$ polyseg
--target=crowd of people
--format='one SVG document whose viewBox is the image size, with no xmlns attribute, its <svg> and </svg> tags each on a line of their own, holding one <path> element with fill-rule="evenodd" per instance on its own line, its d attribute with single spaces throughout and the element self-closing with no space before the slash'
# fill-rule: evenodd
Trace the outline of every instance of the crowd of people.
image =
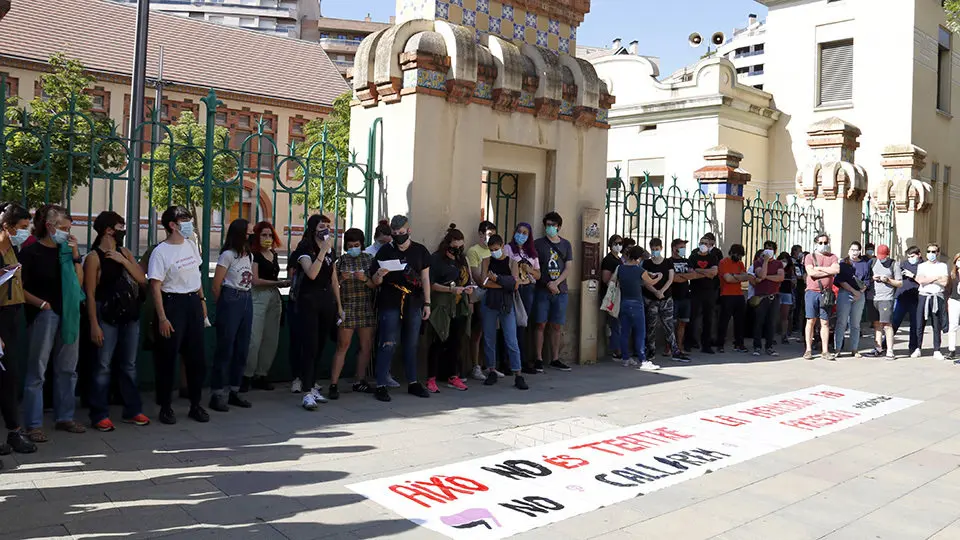
<svg viewBox="0 0 960 540">
<path fill-rule="evenodd" d="M 75 419 L 79 359 L 84 339 L 93 345 L 92 368 L 84 397 L 89 407 L 90 426 L 105 433 L 116 429 L 108 411 L 114 382 L 123 404 L 121 420 L 141 426 L 148 424 L 137 382 L 137 359 L 141 346 L 152 350 L 159 422 L 176 424 L 172 398 L 176 386 L 189 401 L 188 417 L 202 423 L 211 419 L 201 402 L 202 386 L 209 380 L 209 409 L 218 412 L 253 406 L 245 394 L 252 389 L 274 389 L 267 377 L 277 353 L 282 318 L 290 330 L 291 392 L 302 394 L 298 404 L 308 411 L 339 395 L 346 356 L 356 342 L 356 371 L 351 389 L 390 402 L 389 388 L 401 387 L 390 373 L 395 351 L 399 351 L 409 394 L 425 398 L 440 391 L 440 384 L 457 391 L 468 390 L 464 373 L 488 386 L 510 376 L 515 389 L 528 390 L 525 375 L 542 373 L 545 367 L 570 372 L 560 357 L 560 341 L 567 310 L 567 274 L 574 255 L 570 242 L 560 236 L 563 219 L 553 211 L 543 218 L 545 237 L 534 239 L 534 226 L 521 222 L 505 240 L 492 222 L 481 222 L 472 246 L 453 223 L 434 252 L 411 239 L 411 225 L 404 215 L 380 222 L 368 247 L 363 231 L 351 227 L 338 239 L 328 216 L 311 215 L 281 279 L 280 238 L 272 223 L 235 219 L 225 230 L 210 289 L 216 312 L 211 318 L 203 285 L 203 259 L 195 234 L 194 216 L 185 207 L 171 206 L 159 217 L 167 238 L 148 248 L 139 261 L 124 245 L 126 221 L 113 211 L 100 212 L 92 225 L 97 237 L 82 257 L 68 211 L 59 205 L 43 205 L 32 214 L 17 203 L 0 205 L 0 254 L 3 260 L 0 289 L 0 408 L 8 433 L 0 453 L 30 453 L 49 439 L 43 430 L 44 386 L 49 380 L 55 430 L 83 434 L 88 427 Z M 330 384 L 325 390 L 318 381 L 318 367 L 328 342 L 334 345 Z M 417 349 L 422 333 L 430 336 L 426 382 L 418 376 Z M 208 380 L 205 353 L 205 327 L 215 326 L 216 345 Z M 26 361 L 22 403 L 14 351 L 23 345 Z M 26 335 L 18 335 L 22 317 L 26 323 Z M 280 290 L 288 288 L 290 300 L 283 302 Z M 549 337 L 549 363 L 542 360 Z M 463 347 L 470 363 L 461 362 Z M 180 386 L 175 376 L 182 365 Z"/>
<path fill-rule="evenodd" d="M 777 242 L 769 241 L 748 259 L 744 245 L 732 244 L 725 255 L 716 245 L 716 236 L 708 232 L 701 237 L 696 249 L 688 254 L 686 239 L 673 239 L 668 258 L 661 238 L 650 239 L 648 252 L 629 239 L 615 234 L 608 239 L 609 252 L 602 261 L 601 276 L 604 287 L 619 286 L 619 312 L 607 314 L 609 352 L 625 366 L 646 370 L 661 369 L 655 361 L 659 329 L 663 331 L 664 358 L 688 363 L 691 348 L 709 355 L 725 353 L 732 321 L 732 351 L 750 354 L 745 340 L 750 333 L 753 356 L 778 356 L 777 343 L 790 344 L 794 330 L 803 331 L 804 358 L 811 361 L 818 346 L 821 358 L 833 361 L 845 353 L 859 359 L 865 355 L 895 359 L 894 336 L 907 316 L 910 320 L 908 344 L 911 358 L 921 357 L 924 328 L 932 326 L 933 358 L 960 361 L 955 350 L 960 325 L 960 253 L 949 264 L 941 260 L 939 244 L 928 244 L 924 261 L 918 246 L 907 248 L 904 261 L 893 260 L 889 246 L 852 242 L 843 260 L 831 252 L 829 234 L 818 234 L 810 252 L 795 244 L 789 252 L 778 252 Z M 859 345 L 864 322 L 873 327 L 874 347 L 866 352 Z M 945 357 L 940 345 L 944 333 L 948 334 L 948 351 Z"/>
</svg>

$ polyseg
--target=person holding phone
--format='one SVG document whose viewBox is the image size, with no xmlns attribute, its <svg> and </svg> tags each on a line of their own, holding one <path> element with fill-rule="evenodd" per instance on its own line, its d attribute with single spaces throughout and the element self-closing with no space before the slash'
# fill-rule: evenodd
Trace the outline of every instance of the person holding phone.
<svg viewBox="0 0 960 540">
<path fill-rule="evenodd" d="M 431 393 L 439 393 L 438 379 L 445 380 L 448 388 L 463 391 L 468 389 L 460 377 L 461 344 L 470 331 L 470 324 L 471 307 L 468 300 L 474 288 L 471 282 L 470 270 L 464 252 L 464 234 L 457 229 L 455 224 L 451 224 L 437 250 L 432 256 L 430 267 L 430 275 L 432 294 L 432 308 L 429 322 L 434 338 L 429 348 L 427 390 Z"/>
<path fill-rule="evenodd" d="M 359 339 L 359 350 L 357 356 L 356 370 L 352 391 L 359 393 L 370 393 L 374 389 L 366 380 L 366 373 L 371 359 L 376 319 L 376 312 L 374 306 L 374 286 L 368 275 L 374 256 L 361 250 L 364 243 L 364 233 L 360 229 L 350 228 L 344 234 L 344 247 L 346 254 L 338 258 L 337 265 L 339 300 L 342 322 L 338 329 L 337 349 L 334 356 L 328 398 L 338 400 L 340 393 L 338 384 L 347 353 L 356 333 Z"/>
<path fill-rule="evenodd" d="M 883 352 L 883 340 L 890 344 L 886 354 L 887 359 L 895 359 L 893 348 L 895 332 L 893 326 L 894 300 L 897 292 L 903 285 L 903 271 L 899 262 L 890 257 L 890 247 L 882 244 L 876 248 L 876 257 L 871 264 L 874 284 L 874 304 L 878 317 L 875 330 L 875 348 L 872 356 L 880 356 Z"/>
<path fill-rule="evenodd" d="M 510 371 L 514 376 L 514 388 L 527 391 L 528 387 L 521 372 L 520 352 L 516 332 L 517 325 L 514 293 L 519 287 L 519 268 L 506 255 L 503 248 L 504 244 L 502 237 L 494 233 L 487 242 L 491 253 L 490 257 L 482 261 L 483 286 L 487 291 L 480 305 L 484 330 L 484 350 L 487 367 L 484 385 L 489 386 L 495 384 L 501 375 L 495 369 L 497 362 L 497 324 L 502 331 L 509 360 Z"/>
<path fill-rule="evenodd" d="M 517 327 L 517 337 L 521 355 L 522 373 L 527 374 L 537 374 L 531 353 L 533 332 L 529 320 L 533 312 L 537 280 L 541 279 L 541 268 L 538 254 L 534 246 L 532 227 L 529 223 L 521 222 L 516 227 L 512 239 L 504 247 L 505 253 L 517 267 L 520 286 L 518 290 L 521 301 L 528 316 L 528 325 Z M 615 348 L 619 348 L 618 341 Z"/>
</svg>

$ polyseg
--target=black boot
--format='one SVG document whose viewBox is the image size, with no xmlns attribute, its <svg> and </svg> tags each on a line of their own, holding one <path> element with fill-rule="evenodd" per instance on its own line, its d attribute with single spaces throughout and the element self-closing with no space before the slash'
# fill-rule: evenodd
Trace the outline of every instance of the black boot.
<svg viewBox="0 0 960 540">
<path fill-rule="evenodd" d="M 228 405 L 235 406 L 243 408 L 251 408 L 252 404 L 247 400 L 242 397 L 236 392 L 231 391 L 228 398 Z"/>
<path fill-rule="evenodd" d="M 21 430 L 8 432 L 7 443 L 6 443 L 14 452 L 24 454 L 36 452 L 37 448 L 36 444 L 26 438 Z"/>
</svg>

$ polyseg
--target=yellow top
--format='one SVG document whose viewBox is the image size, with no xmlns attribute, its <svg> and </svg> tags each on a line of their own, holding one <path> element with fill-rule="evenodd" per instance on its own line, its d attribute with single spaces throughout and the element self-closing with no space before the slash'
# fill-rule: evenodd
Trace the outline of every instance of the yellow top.
<svg viewBox="0 0 960 540">
<path fill-rule="evenodd" d="M 22 279 L 22 269 L 18 269 L 14 277 L 3 285 L 0 285 L 0 307 L 24 304 L 25 300 Z M 2 254 L 2 267 L 17 264 L 18 260 L 13 248 L 12 247 Z"/>
</svg>

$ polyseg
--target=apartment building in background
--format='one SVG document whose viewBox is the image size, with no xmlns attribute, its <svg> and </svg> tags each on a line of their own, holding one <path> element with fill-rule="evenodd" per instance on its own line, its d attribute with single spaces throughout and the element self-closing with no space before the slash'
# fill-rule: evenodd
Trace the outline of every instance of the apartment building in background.
<svg viewBox="0 0 960 540">
<path fill-rule="evenodd" d="M 312 22 L 320 17 L 320 0 L 151 0 L 150 7 L 154 11 L 241 28 L 284 37 L 313 40 L 314 36 L 309 31 L 312 27 Z M 121 3 L 137 5 L 137 0 L 114 0 Z"/>
<path fill-rule="evenodd" d="M 346 74 L 347 69 L 353 67 L 358 46 L 364 37 L 377 31 L 391 27 L 394 23 L 395 17 L 391 16 L 388 23 L 373 22 L 369 14 L 362 20 L 355 20 L 321 17 L 315 21 L 309 21 L 311 35 L 315 35 L 320 45 L 326 52 L 342 74 Z"/>
<path fill-rule="evenodd" d="M 753 87 L 760 90 L 764 89 L 765 73 L 766 23 L 758 19 L 757 14 L 749 14 L 746 27 L 735 29 L 723 45 L 718 48 L 717 54 L 728 59 L 734 64 L 739 82 Z"/>
</svg>

